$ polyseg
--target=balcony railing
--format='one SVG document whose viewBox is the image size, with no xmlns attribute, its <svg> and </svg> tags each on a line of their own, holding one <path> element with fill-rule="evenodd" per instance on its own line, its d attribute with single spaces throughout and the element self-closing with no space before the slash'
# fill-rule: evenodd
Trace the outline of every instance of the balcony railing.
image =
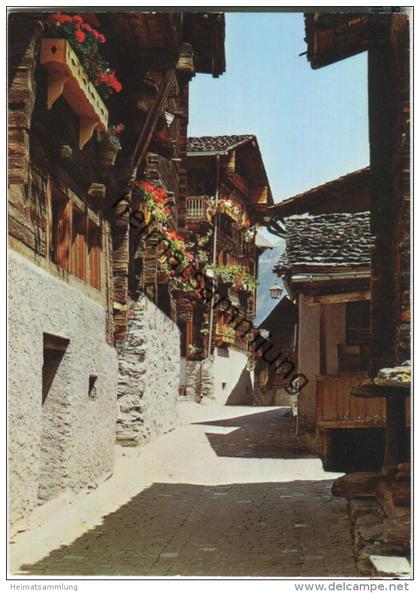
<svg viewBox="0 0 420 593">
<path fill-rule="evenodd" d="M 209 200 L 208 196 L 190 196 L 186 198 L 186 222 L 198 222 L 207 221 L 206 212 Z"/>
</svg>

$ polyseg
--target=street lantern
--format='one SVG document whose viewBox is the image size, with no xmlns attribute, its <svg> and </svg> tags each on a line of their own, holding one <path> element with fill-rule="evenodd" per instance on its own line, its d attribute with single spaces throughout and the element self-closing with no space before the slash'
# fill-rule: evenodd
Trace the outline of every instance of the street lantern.
<svg viewBox="0 0 420 593">
<path fill-rule="evenodd" d="M 276 281 L 273 286 L 269 288 L 270 295 L 272 299 L 281 299 L 283 293 L 283 289 Z"/>
</svg>

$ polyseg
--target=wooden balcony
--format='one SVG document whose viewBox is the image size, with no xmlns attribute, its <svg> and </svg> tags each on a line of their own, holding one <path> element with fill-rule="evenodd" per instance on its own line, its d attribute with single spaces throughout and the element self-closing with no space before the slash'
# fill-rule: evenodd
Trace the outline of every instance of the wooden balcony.
<svg viewBox="0 0 420 593">
<path fill-rule="evenodd" d="M 330 467 L 332 451 L 332 431 L 338 429 L 361 429 L 384 428 L 386 424 L 386 403 L 385 398 L 376 398 L 366 399 L 354 396 L 350 392 L 352 387 L 364 383 L 367 379 L 367 372 L 350 372 L 334 375 L 326 375 L 317 377 L 316 384 L 316 422 L 320 456 L 326 469 Z"/>
<path fill-rule="evenodd" d="M 190 196 L 186 198 L 186 222 L 191 223 L 210 222 L 207 211 L 209 200 L 208 196 Z"/>
<path fill-rule="evenodd" d="M 80 150 L 92 136 L 95 129 L 107 130 L 108 118 L 108 111 L 96 89 L 67 40 L 63 39 L 55 39 L 43 38 L 41 47 L 40 61 L 48 71 L 48 84 L 47 105 L 50 110 L 56 100 L 62 95 L 79 118 L 80 122 L 79 146 Z"/>
<path fill-rule="evenodd" d="M 316 390 L 316 419 L 318 428 L 350 428 L 384 426 L 386 417 L 386 403 L 384 398 L 378 398 L 364 399 L 350 394 L 351 387 L 366 382 L 368 376 L 366 372 L 351 372 L 317 377 Z"/>
</svg>

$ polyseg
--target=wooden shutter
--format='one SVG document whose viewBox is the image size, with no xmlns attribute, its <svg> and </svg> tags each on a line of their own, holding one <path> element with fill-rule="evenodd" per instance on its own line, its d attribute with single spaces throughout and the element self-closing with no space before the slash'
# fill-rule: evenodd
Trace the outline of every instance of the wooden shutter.
<svg viewBox="0 0 420 593">
<path fill-rule="evenodd" d="M 100 265 L 101 243 L 101 234 L 99 226 L 89 220 L 88 235 L 88 251 L 89 273 L 89 282 L 95 289 L 100 289 Z"/>
<path fill-rule="evenodd" d="M 77 207 L 73 206 L 72 236 L 71 255 L 71 273 L 83 280 L 86 279 L 86 224 L 87 222 L 85 214 L 80 211 Z"/>
<path fill-rule="evenodd" d="M 64 195 L 58 192 L 53 189 L 52 195 L 50 227 L 51 258 L 61 269 L 68 270 L 69 263 L 71 224 L 71 203 Z"/>
</svg>

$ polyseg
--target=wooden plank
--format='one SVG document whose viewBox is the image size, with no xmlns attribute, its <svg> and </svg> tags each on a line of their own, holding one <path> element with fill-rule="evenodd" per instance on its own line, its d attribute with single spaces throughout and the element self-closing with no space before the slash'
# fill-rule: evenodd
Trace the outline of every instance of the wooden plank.
<svg viewBox="0 0 420 593">
<path fill-rule="evenodd" d="M 362 383 L 367 379 L 367 372 L 361 372 L 357 373 L 350 373 L 328 376 L 317 376 L 316 403 L 317 423 L 319 426 L 323 422 L 338 422 L 346 424 L 353 427 L 362 423 L 369 425 L 384 424 L 386 416 L 386 403 L 384 398 L 374 398 L 367 400 L 351 395 L 352 386 Z"/>
<path fill-rule="evenodd" d="M 323 429 L 341 429 L 364 428 L 380 428 L 385 427 L 385 421 L 378 419 L 374 419 L 370 419 L 358 420 L 353 419 L 347 420 L 326 420 L 317 422 L 318 428 Z"/>
<path fill-rule="evenodd" d="M 324 295 L 304 295 L 304 303 L 308 305 L 328 304 L 367 300 L 371 299 L 371 290 L 367 290 L 363 291 L 340 293 L 336 294 Z"/>
</svg>

